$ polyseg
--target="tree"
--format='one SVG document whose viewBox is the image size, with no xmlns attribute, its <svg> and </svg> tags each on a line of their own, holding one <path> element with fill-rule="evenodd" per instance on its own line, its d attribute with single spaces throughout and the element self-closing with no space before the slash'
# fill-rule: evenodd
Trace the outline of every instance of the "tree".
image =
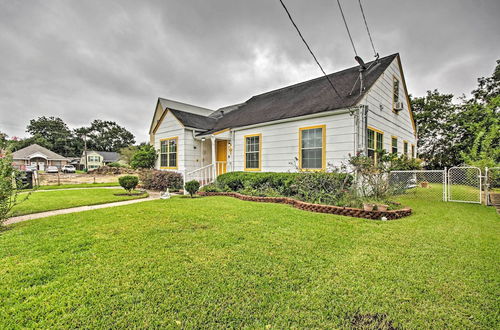
<svg viewBox="0 0 500 330">
<path fill-rule="evenodd" d="M 12 162 L 12 158 L 10 154 L 8 154 L 5 156 L 0 158 L 0 231 L 4 228 L 3 226 L 6 220 L 8 219 L 10 212 L 14 206 L 25 200 L 29 197 L 29 193 L 24 196 L 22 200 L 17 199 L 19 193 L 17 185 L 18 181 L 15 179 L 19 177 L 18 171 L 13 167 Z M 5 144 L 2 146 L 5 147 Z"/>
<path fill-rule="evenodd" d="M 426 96 L 420 97 L 412 98 L 411 102 L 417 127 L 418 135 L 418 143 L 419 157 L 426 162 L 426 167 L 430 169 L 449 167 L 460 163 L 461 159 L 457 143 L 460 142 L 460 138 L 456 132 L 455 122 L 455 118 L 457 114 L 457 106 L 452 103 L 453 99 L 453 94 L 442 94 L 436 90 L 432 91 L 428 91 Z"/>
<path fill-rule="evenodd" d="M 135 146 L 127 146 L 129 147 L 121 148 L 120 151 L 119 151 L 121 159 L 125 163 L 130 165 L 132 158 L 139 149 L 139 147 Z"/>
<path fill-rule="evenodd" d="M 27 127 L 26 131 L 31 134 L 32 137 L 25 142 L 30 143 L 34 140 L 43 140 L 42 145 L 52 151 L 62 155 L 71 155 L 75 152 L 72 146 L 73 134 L 64 121 L 60 118 L 43 116 L 36 119 L 32 119 Z"/>
<path fill-rule="evenodd" d="M 0 158 L 3 157 L 5 153 L 8 146 L 8 144 L 7 137 L 8 137 L 5 133 L 1 132 L 0 133 Z"/>
<path fill-rule="evenodd" d="M 132 168 L 136 169 L 139 168 L 145 168 L 149 169 L 154 168 L 156 161 L 157 156 L 156 151 L 153 146 L 149 145 L 142 145 L 139 149 L 132 157 L 130 164 Z"/>
<path fill-rule="evenodd" d="M 462 96 L 457 104 L 452 103 L 453 95 L 440 93 L 436 90 L 427 92 L 427 96 L 413 98 L 412 103 L 418 130 L 419 139 L 418 144 L 420 157 L 425 160 L 427 168 L 439 168 L 455 166 L 465 163 L 482 167 L 491 166 L 500 162 L 500 138 L 499 128 L 500 106 L 500 60 L 499 60 L 492 76 L 478 79 L 478 88 L 472 91 L 473 98 L 467 99 Z"/>
<path fill-rule="evenodd" d="M 100 151 L 113 151 L 117 152 L 121 149 L 129 146 L 135 144 L 135 139 L 133 134 L 123 127 L 114 122 L 110 121 L 94 120 L 89 127 L 83 127 L 74 131 L 78 135 L 86 135 L 88 139 L 87 145 L 88 149 L 92 149 Z"/>
<path fill-rule="evenodd" d="M 483 77 L 478 79 L 478 88 L 472 91 L 473 96 L 475 101 L 481 103 L 488 103 L 490 99 L 495 97 L 500 94 L 500 59 L 496 61 L 497 64 L 491 77 Z"/>
</svg>

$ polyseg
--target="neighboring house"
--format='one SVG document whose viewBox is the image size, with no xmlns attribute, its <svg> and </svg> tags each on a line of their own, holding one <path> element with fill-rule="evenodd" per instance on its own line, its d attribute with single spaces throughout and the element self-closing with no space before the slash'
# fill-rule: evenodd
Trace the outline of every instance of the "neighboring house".
<svg viewBox="0 0 500 330">
<path fill-rule="evenodd" d="M 13 165 L 17 168 L 24 170 L 28 166 L 36 166 L 37 169 L 43 171 L 49 166 L 55 166 L 60 169 L 64 165 L 68 164 L 68 159 L 49 150 L 37 144 L 33 144 L 29 146 L 12 153 Z"/>
<path fill-rule="evenodd" d="M 322 77 L 254 96 L 243 103 L 220 109 L 216 111 L 165 99 L 159 97 L 150 129 L 150 141 L 159 152 L 156 168 L 183 172 L 188 178 L 198 178 L 207 171 L 213 173 L 207 181 L 212 181 L 216 175 L 229 171 L 258 171 L 281 172 L 295 170 L 294 162 L 300 170 L 325 170 L 328 164 L 339 167 L 350 155 L 362 150 L 376 161 L 377 155 L 375 151 L 379 149 L 416 157 L 416 131 L 399 54 L 394 54 L 366 64 L 365 70 L 357 66 L 328 75 L 340 96 L 336 94 L 326 78 Z M 360 84 L 360 70 L 362 75 L 362 88 Z"/>
<path fill-rule="evenodd" d="M 83 153 L 79 164 L 85 168 L 86 165 L 89 170 L 98 168 L 102 166 L 106 165 L 110 163 L 119 162 L 120 160 L 120 154 L 116 152 L 109 152 L 99 151 L 87 150 L 86 155 Z M 85 155 L 87 158 L 87 163 L 85 160 Z"/>
</svg>

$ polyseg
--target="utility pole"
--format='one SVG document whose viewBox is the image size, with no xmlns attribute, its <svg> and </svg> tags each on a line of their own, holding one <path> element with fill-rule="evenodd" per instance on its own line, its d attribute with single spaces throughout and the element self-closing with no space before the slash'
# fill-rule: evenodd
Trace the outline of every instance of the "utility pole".
<svg viewBox="0 0 500 330">
<path fill-rule="evenodd" d="M 88 166 L 87 151 L 87 147 L 86 134 L 83 135 L 84 143 L 84 149 L 85 165 L 85 170 L 88 171 Z"/>
</svg>

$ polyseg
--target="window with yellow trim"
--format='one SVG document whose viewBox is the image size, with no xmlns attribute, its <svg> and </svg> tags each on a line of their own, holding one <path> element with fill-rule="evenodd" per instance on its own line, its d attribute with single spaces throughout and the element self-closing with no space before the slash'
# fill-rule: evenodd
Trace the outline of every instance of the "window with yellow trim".
<svg viewBox="0 0 500 330">
<path fill-rule="evenodd" d="M 408 142 L 406 141 L 404 141 L 404 155 L 406 155 L 407 157 L 408 153 Z"/>
<path fill-rule="evenodd" d="M 300 167 L 303 169 L 322 169 L 324 162 L 324 131 L 325 127 L 315 127 L 313 128 L 300 129 Z"/>
<path fill-rule="evenodd" d="M 160 150 L 160 167 L 177 168 L 177 138 L 172 138 L 170 139 L 160 140 L 161 145 Z"/>
<path fill-rule="evenodd" d="M 368 157 L 372 158 L 376 163 L 377 161 L 377 153 L 383 150 L 383 133 L 374 130 L 369 128 L 367 133 L 368 137 L 367 153 Z"/>
<path fill-rule="evenodd" d="M 398 152 L 398 142 L 397 137 L 392 137 L 392 152 L 393 154 L 397 154 Z"/>
<path fill-rule="evenodd" d="M 245 169 L 256 170 L 260 169 L 260 157 L 261 135 L 245 136 Z"/>
<path fill-rule="evenodd" d="M 396 112 L 394 108 L 396 102 L 399 102 L 399 92 L 400 86 L 399 88 L 400 83 L 398 79 L 394 76 L 393 79 L 393 111 Z"/>
<path fill-rule="evenodd" d="M 412 144 L 411 147 L 411 157 L 414 158 L 416 157 L 415 152 L 415 145 Z"/>
</svg>

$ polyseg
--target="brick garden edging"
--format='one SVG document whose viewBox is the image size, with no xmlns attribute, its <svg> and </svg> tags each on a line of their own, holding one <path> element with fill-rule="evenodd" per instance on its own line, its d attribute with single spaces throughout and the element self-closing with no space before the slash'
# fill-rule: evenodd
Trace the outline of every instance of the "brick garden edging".
<svg viewBox="0 0 500 330">
<path fill-rule="evenodd" d="M 398 219 L 412 214 L 412 209 L 406 207 L 402 209 L 386 211 L 366 211 L 362 209 L 318 204 L 309 203 L 286 197 L 264 197 L 243 195 L 235 192 L 199 192 L 198 194 L 202 196 L 227 196 L 236 198 L 247 201 L 262 202 L 287 204 L 299 209 L 313 212 L 333 214 L 367 219 L 380 220 L 383 216 L 390 220 Z"/>
</svg>

